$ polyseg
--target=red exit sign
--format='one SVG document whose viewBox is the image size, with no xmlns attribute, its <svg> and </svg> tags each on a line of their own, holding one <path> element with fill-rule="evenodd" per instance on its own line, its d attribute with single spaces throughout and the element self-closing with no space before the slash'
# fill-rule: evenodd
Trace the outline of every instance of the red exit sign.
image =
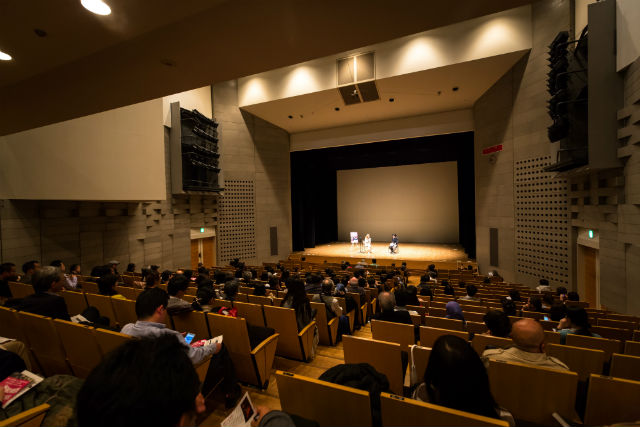
<svg viewBox="0 0 640 427">
<path fill-rule="evenodd" d="M 493 146 L 489 147 L 488 147 L 482 150 L 482 154 L 485 155 L 493 153 L 502 151 L 503 149 L 503 145 L 501 144 Z"/>
</svg>

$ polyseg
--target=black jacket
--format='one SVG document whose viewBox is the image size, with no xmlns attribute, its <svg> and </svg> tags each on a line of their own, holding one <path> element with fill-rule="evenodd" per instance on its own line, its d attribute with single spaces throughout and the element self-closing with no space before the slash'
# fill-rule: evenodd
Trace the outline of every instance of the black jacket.
<svg viewBox="0 0 640 427">
<path fill-rule="evenodd" d="M 58 295 L 52 294 L 53 293 L 40 292 L 28 296 L 22 299 L 11 301 L 8 305 L 17 310 L 64 320 L 70 320 L 70 318 L 64 298 Z"/>
<path fill-rule="evenodd" d="M 377 314 L 374 318 L 376 320 L 391 322 L 407 324 L 413 324 L 411 317 L 408 311 L 400 310 L 402 311 L 395 311 L 381 312 Z"/>
</svg>

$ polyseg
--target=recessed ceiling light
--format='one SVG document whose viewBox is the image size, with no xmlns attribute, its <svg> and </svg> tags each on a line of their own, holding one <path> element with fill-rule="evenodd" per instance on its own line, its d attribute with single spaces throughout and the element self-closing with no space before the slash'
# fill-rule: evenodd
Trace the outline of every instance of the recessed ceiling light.
<svg viewBox="0 0 640 427">
<path fill-rule="evenodd" d="M 101 0 L 80 0 L 83 7 L 92 12 L 99 15 L 109 15 L 111 12 L 111 8 L 105 3 Z"/>
<path fill-rule="evenodd" d="M 7 61 L 12 60 L 11 54 L 10 56 L 9 54 L 2 52 L 4 51 L 0 51 L 0 60 Z"/>
</svg>

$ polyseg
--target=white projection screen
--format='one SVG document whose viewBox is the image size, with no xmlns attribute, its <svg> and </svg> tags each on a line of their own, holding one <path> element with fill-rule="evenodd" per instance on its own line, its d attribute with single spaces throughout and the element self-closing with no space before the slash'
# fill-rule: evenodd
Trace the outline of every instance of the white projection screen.
<svg viewBox="0 0 640 427">
<path fill-rule="evenodd" d="M 349 232 L 356 231 L 363 237 L 368 232 L 374 242 L 389 242 L 393 233 L 397 233 L 401 243 L 459 243 L 459 233 L 457 162 L 442 162 L 411 165 L 345 170 L 337 170 L 337 179 L 338 237 L 340 241 L 349 241 Z"/>
</svg>

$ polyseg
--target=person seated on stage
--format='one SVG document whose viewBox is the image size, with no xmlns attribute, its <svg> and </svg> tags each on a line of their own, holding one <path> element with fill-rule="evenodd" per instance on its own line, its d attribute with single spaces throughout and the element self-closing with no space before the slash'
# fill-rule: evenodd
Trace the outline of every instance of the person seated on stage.
<svg viewBox="0 0 640 427">
<path fill-rule="evenodd" d="M 392 254 L 393 253 L 397 252 L 398 246 L 398 239 L 397 234 L 393 233 L 392 236 L 391 242 L 389 246 L 389 250 Z"/>
<path fill-rule="evenodd" d="M 371 252 L 371 239 L 370 234 L 367 233 L 365 236 L 364 241 L 364 248 L 365 252 Z"/>
<path fill-rule="evenodd" d="M 384 321 L 407 324 L 413 324 L 408 310 L 395 311 L 395 297 L 393 293 L 387 292 L 381 292 L 378 297 L 378 301 L 380 305 L 381 312 L 375 315 L 373 319 Z"/>
<path fill-rule="evenodd" d="M 476 297 L 477 291 L 478 291 L 477 287 L 473 284 L 468 284 L 466 288 L 467 295 L 460 298 L 460 300 L 478 302 L 482 302 L 481 298 Z"/>
</svg>

